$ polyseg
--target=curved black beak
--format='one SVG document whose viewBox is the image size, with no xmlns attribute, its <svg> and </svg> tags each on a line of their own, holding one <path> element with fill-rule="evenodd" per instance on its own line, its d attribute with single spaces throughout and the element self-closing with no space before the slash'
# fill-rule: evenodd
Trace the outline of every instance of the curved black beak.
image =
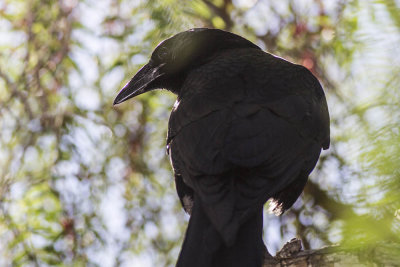
<svg viewBox="0 0 400 267">
<path fill-rule="evenodd" d="M 160 71 L 160 69 L 164 64 L 154 67 L 149 63 L 140 69 L 137 73 L 120 91 L 114 101 L 113 105 L 121 103 L 131 98 L 139 95 L 149 91 L 156 88 L 149 86 L 152 81 L 165 74 Z"/>
</svg>

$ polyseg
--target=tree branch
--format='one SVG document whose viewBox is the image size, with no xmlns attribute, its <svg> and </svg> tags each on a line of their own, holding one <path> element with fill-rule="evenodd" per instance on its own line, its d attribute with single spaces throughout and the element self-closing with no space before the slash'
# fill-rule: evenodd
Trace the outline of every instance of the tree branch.
<svg viewBox="0 0 400 267">
<path fill-rule="evenodd" d="M 305 267 L 336 266 L 397 266 L 400 261 L 400 244 L 392 242 L 382 242 L 370 245 L 348 248 L 337 246 L 332 246 L 319 249 L 302 251 L 301 248 L 301 241 L 298 239 L 292 239 L 291 241 L 285 244 L 281 251 L 278 252 L 275 258 L 276 262 L 265 261 L 263 267 L 290 267 L 298 266 Z"/>
</svg>

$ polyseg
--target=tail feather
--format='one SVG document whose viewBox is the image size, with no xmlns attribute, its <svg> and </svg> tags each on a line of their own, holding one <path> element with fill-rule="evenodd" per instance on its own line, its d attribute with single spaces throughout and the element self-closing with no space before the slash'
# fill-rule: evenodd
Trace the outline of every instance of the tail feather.
<svg viewBox="0 0 400 267">
<path fill-rule="evenodd" d="M 205 267 L 212 266 L 213 254 L 221 247 L 222 239 L 213 227 L 209 220 L 202 209 L 198 200 L 195 200 L 192 209 L 191 215 L 180 254 L 177 262 L 176 267 Z"/>
<path fill-rule="evenodd" d="M 223 244 L 213 257 L 213 267 L 222 266 L 242 267 L 246 266 L 262 267 L 263 259 L 266 249 L 262 239 L 263 219 L 263 211 L 261 208 L 254 216 L 250 217 L 245 223 L 240 226 L 235 242 L 232 246 L 228 247 Z"/>
<path fill-rule="evenodd" d="M 263 257 L 266 249 L 262 239 L 263 217 L 263 210 L 261 209 L 241 225 L 234 239 L 235 241 L 232 245 L 228 246 L 224 243 L 223 239 L 220 234 L 211 223 L 201 206 L 201 202 L 195 199 L 193 209 L 183 245 L 177 263 L 176 267 L 219 267 L 223 266 L 240 267 L 245 266 L 258 267 L 262 266 Z"/>
</svg>

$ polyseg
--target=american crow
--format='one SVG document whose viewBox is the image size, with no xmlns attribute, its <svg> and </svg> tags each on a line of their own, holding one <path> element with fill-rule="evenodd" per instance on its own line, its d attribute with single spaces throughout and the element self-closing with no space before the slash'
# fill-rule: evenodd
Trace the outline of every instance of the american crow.
<svg viewBox="0 0 400 267">
<path fill-rule="evenodd" d="M 329 145 L 329 114 L 324 93 L 317 79 L 304 67 L 262 51 L 257 45 L 237 35 L 217 29 L 196 28 L 183 32 L 163 41 L 155 48 L 150 60 L 125 86 L 116 97 L 114 104 L 118 104 L 133 97 L 157 88 L 164 88 L 176 94 L 177 99 L 170 116 L 168 128 L 167 148 L 174 171 L 177 192 L 184 208 L 191 216 L 177 265 L 186 267 L 231 266 L 261 266 L 266 248 L 262 239 L 263 217 L 263 206 L 270 198 L 273 211 L 279 215 L 292 206 L 301 193 L 311 172 L 315 166 L 322 148 L 327 149 Z"/>
</svg>

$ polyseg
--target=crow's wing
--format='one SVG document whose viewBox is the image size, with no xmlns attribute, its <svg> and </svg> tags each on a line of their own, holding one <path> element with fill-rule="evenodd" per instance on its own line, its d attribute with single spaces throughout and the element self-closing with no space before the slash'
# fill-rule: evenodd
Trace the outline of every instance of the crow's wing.
<svg viewBox="0 0 400 267">
<path fill-rule="evenodd" d="M 210 219 L 228 244 L 243 221 L 270 198 L 275 198 L 283 210 L 291 206 L 301 192 L 309 174 L 316 164 L 321 148 L 329 146 L 329 117 L 323 91 L 315 77 L 306 69 L 257 50 L 243 49 L 230 54 L 226 53 L 216 58 L 208 64 L 190 73 L 182 89 L 182 97 L 178 99 L 170 118 L 168 133 L 168 143 L 171 160 L 175 173 L 177 190 L 183 204 L 188 209 L 187 200 L 192 198 L 193 193 L 199 196 Z"/>
</svg>

